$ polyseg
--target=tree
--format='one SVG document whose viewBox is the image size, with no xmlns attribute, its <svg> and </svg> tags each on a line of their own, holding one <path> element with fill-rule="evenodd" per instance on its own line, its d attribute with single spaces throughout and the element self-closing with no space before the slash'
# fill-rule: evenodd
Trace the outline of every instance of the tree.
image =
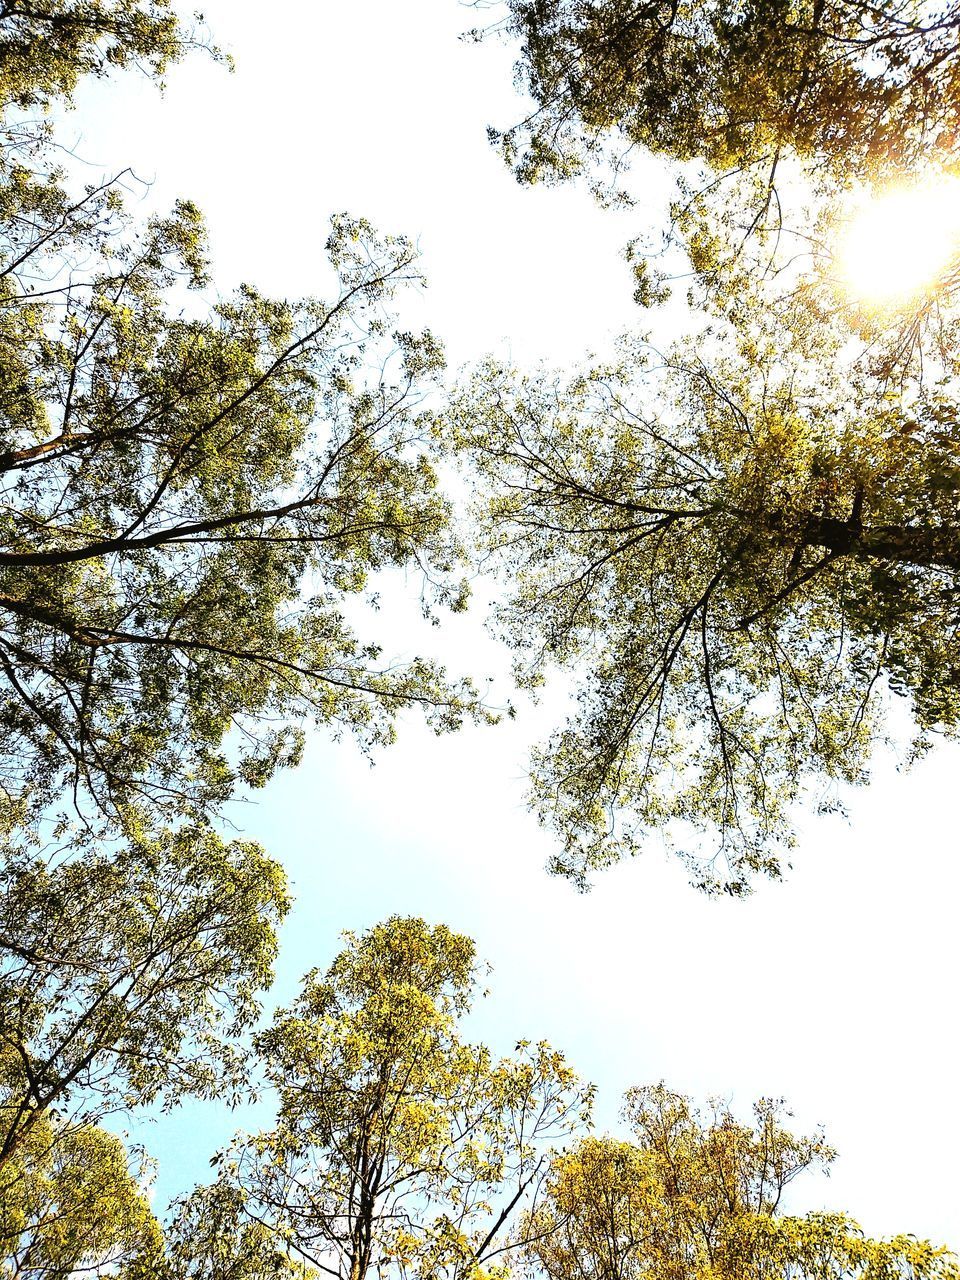
<svg viewBox="0 0 960 1280">
<path fill-rule="evenodd" d="M 0 1167 L 0 1275 L 6 1280 L 50 1280 L 82 1274 L 134 1280 L 160 1275 L 163 1264 L 163 1235 L 150 1207 L 141 1169 L 131 1168 L 124 1146 L 116 1136 L 94 1126 L 62 1129 L 58 1122 L 47 1115 L 34 1128 L 13 1159 Z"/>
<path fill-rule="evenodd" d="M 280 1098 L 277 1128 L 240 1142 L 219 1157 L 220 1179 L 185 1201 L 171 1234 L 176 1273 L 209 1280 L 274 1274 L 264 1260 L 283 1255 L 317 1273 L 355 1280 L 374 1274 L 462 1277 L 499 1274 L 504 1259 L 519 1243 L 507 1233 L 522 1204 L 534 1200 L 546 1168 L 548 1146 L 584 1121 L 591 1098 L 560 1055 L 546 1045 L 517 1045 L 517 1057 L 496 1061 L 485 1046 L 468 1044 L 457 1035 L 456 1019 L 468 1010 L 475 977 L 474 948 L 469 938 L 419 920 L 394 917 L 360 936 L 346 934 L 348 944 L 324 975 L 308 974 L 298 1000 L 255 1040 L 268 1079 Z M 225 1222 L 198 1254 L 196 1224 L 216 1219 Z"/>
<path fill-rule="evenodd" d="M 244 1095 L 249 1084 L 241 1037 L 259 1015 L 258 994 L 271 982 L 277 925 L 289 906 L 283 872 L 251 842 L 225 843 L 209 831 L 181 831 L 135 842 L 119 850 L 94 849 L 64 857 L 26 852 L 8 856 L 0 870 L 0 1171 L 33 1141 L 34 1130 L 54 1131 L 58 1142 L 112 1112 L 161 1100 L 168 1106 L 185 1095 L 227 1098 Z"/>
<path fill-rule="evenodd" d="M 423 607 L 464 606 L 465 586 L 451 576 L 458 554 L 430 458 L 421 406 L 444 364 L 436 339 L 400 329 L 388 310 L 397 292 L 421 283 L 412 246 L 405 239 L 379 236 L 362 219 L 335 218 L 327 249 L 337 281 L 331 300 L 273 301 L 245 284 L 232 299 L 207 304 L 204 233 L 200 213 L 186 200 L 145 227 L 133 227 L 123 211 L 124 174 L 76 193 L 53 161 L 49 128 L 31 123 L 18 107 L 68 94 L 80 75 L 134 62 L 156 75 L 192 43 L 164 0 L 74 0 L 41 5 L 16 2 L 0 7 L 0 103 L 5 109 L 0 166 L 0 462 L 5 497 L 0 532 L 0 813 L 9 828 L 66 793 L 84 820 L 144 821 L 144 814 L 203 816 L 241 781 L 260 786 L 277 766 L 299 758 L 305 720 L 356 732 L 367 745 L 390 739 L 398 711 L 421 706 L 438 732 L 482 711 L 469 681 L 450 680 L 429 660 L 390 664 L 375 641 L 358 637 L 345 615 L 353 596 L 375 603 L 370 577 L 385 568 L 411 570 L 421 578 Z"/>
<path fill-rule="evenodd" d="M 455 556 L 446 505 L 426 454 L 417 403 L 443 364 L 436 340 L 392 329 L 384 308 L 397 289 L 420 280 L 408 241 L 377 237 L 364 222 L 338 218 L 327 246 L 341 283 L 334 302 L 275 303 L 248 287 L 200 320 L 168 312 L 163 294 L 179 281 L 198 286 L 203 280 L 201 224 L 196 209 L 185 203 L 131 242 L 119 234 L 113 185 L 71 202 L 58 186 L 23 178 L 29 214 L 9 215 L 6 252 L 0 464 L 7 492 L 0 552 L 0 718 L 4 740 L 2 784 L 14 815 L 31 799 L 41 806 L 64 787 L 113 816 L 134 806 L 202 812 L 227 796 L 238 777 L 256 786 L 299 755 L 304 717 L 354 730 L 369 743 L 388 740 L 397 710 L 422 706 L 439 732 L 478 708 L 469 682 L 446 683 L 441 669 L 419 658 L 401 667 L 379 662 L 380 646 L 359 640 L 343 615 L 344 599 L 365 591 L 370 574 L 388 566 L 411 566 L 424 574 L 425 599 L 463 605 L 462 588 L 447 577 Z M 69 254 L 99 259 L 99 269 L 61 281 Z M 41 300 L 27 277 L 56 278 Z M 239 730 L 230 762 L 221 745 L 231 728 Z"/>
<path fill-rule="evenodd" d="M 920 1280 L 955 1280 L 958 1261 L 948 1251 L 906 1234 L 882 1241 L 868 1239 L 848 1216 L 830 1213 L 786 1214 L 781 1207 L 784 1190 L 803 1171 L 827 1164 L 834 1156 L 819 1135 L 800 1139 L 781 1127 L 782 1108 L 766 1099 L 755 1106 L 756 1127 L 744 1126 L 720 1103 L 701 1115 L 686 1098 L 660 1086 L 629 1091 L 624 1114 L 634 1131 L 635 1141 L 588 1137 L 553 1160 L 546 1199 L 526 1227 L 532 1239 L 526 1255 L 530 1273 L 552 1280 L 688 1280 L 695 1276 L 718 1280 L 747 1280 L 755 1277 L 824 1280 L 897 1276 Z"/>
<path fill-rule="evenodd" d="M 516 78 L 532 99 L 532 110 L 520 124 L 495 137 L 524 181 L 563 179 L 583 171 L 602 155 L 620 162 L 634 146 L 687 161 L 699 159 L 720 173 L 759 162 L 770 169 L 783 154 L 796 154 L 845 179 L 874 177 L 879 170 L 910 170 L 935 158 L 942 164 L 954 154 L 960 121 L 960 20 L 951 5 L 931 6 L 919 0 L 800 0 L 755 0 L 743 5 L 720 0 L 653 2 L 648 0 L 508 0 L 509 15 L 502 26 L 522 43 Z"/>
<path fill-rule="evenodd" d="M 838 784 L 865 781 L 871 747 L 881 732 L 887 688 L 907 699 L 923 746 L 932 731 L 955 732 L 960 718 L 960 666 L 955 613 L 960 557 L 957 505 L 960 482 L 955 395 L 947 373 L 931 386 L 913 379 L 908 394 L 892 394 L 889 380 L 848 359 L 849 329 L 816 321 L 791 332 L 752 313 L 742 327 L 662 355 L 641 343 L 625 344 L 620 360 L 565 381 L 546 375 L 523 377 L 492 362 L 480 368 L 452 406 L 452 428 L 475 467 L 484 550 L 498 558 L 506 587 L 496 615 L 523 682 L 535 686 L 555 664 L 576 673 L 577 705 L 569 720 L 533 758 L 532 804 L 561 842 L 553 867 L 584 885 L 589 872 L 661 836 L 687 857 L 699 885 L 742 894 L 756 872 L 779 876 L 791 845 L 796 805 L 805 796 L 828 808 L 839 803 Z"/>
<path fill-rule="evenodd" d="M 157 78 L 197 42 L 180 24 L 168 0 L 4 0 L 0 8 L 0 105 L 14 104 L 22 108 L 48 105 L 51 100 L 68 98 L 80 78 L 89 74 L 102 76 L 114 68 L 134 63 Z"/>
</svg>

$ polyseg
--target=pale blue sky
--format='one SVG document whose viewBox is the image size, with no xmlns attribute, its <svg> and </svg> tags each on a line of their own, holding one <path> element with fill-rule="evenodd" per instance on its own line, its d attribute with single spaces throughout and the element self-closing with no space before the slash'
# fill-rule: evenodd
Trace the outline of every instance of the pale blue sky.
<svg viewBox="0 0 960 1280">
<path fill-rule="evenodd" d="M 705 901 L 686 886 L 682 869 L 656 852 L 602 876 L 587 897 L 544 874 L 550 843 L 522 807 L 525 746 L 557 718 L 559 697 L 512 724 L 437 740 L 412 719 L 372 770 L 351 744 L 314 739 L 303 766 L 233 813 L 236 822 L 286 863 L 298 900 L 285 932 L 276 999 L 287 1000 L 304 970 L 330 960 L 342 928 L 362 928 L 393 912 L 421 914 L 470 933 L 495 970 L 472 1026 L 505 1052 L 521 1037 L 549 1038 L 599 1087 L 600 1125 L 613 1124 L 623 1088 L 656 1079 L 698 1095 L 723 1094 L 745 1109 L 760 1094 L 787 1097 L 801 1127 L 822 1123 L 841 1156 L 830 1179 L 798 1187 L 798 1204 L 846 1208 L 874 1234 L 907 1230 L 960 1244 L 956 1014 L 958 869 L 954 787 L 960 753 L 942 746 L 908 777 L 883 760 L 872 787 L 852 797 L 852 823 L 812 819 L 806 826 L 790 880 L 742 903 Z M 189 195 L 208 215 L 218 288 L 226 292 L 241 279 L 288 296 L 322 291 L 328 282 L 322 251 L 328 214 L 343 208 L 418 239 L 432 287 L 409 311 L 409 324 L 428 323 L 445 339 L 454 365 L 491 350 L 563 364 L 639 321 L 620 248 L 662 212 L 663 182 L 648 164 L 641 206 L 628 213 L 599 212 L 581 191 L 519 189 L 485 141 L 486 123 L 509 124 L 517 115 L 507 49 L 458 43 L 456 33 L 484 16 L 451 0 L 353 0 L 348 4 L 213 0 L 205 10 L 214 38 L 237 58 L 233 76 L 199 56 L 171 73 L 165 99 L 133 74 L 83 91 L 66 129 L 82 155 L 105 170 L 129 164 L 154 183 L 144 208 Z M 207 1158 L 239 1119 L 194 1106 L 136 1133 L 161 1160 L 158 1199 L 208 1177 Z M 471 615 L 426 637 L 455 666 L 502 678 L 503 661 Z M 419 637 L 408 607 L 392 589 L 381 622 L 386 649 L 409 652 Z"/>
</svg>

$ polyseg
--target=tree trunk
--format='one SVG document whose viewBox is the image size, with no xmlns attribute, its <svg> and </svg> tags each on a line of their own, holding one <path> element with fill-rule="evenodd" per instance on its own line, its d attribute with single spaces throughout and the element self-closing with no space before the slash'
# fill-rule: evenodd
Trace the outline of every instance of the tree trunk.
<svg viewBox="0 0 960 1280">
<path fill-rule="evenodd" d="M 810 517 L 803 538 L 805 545 L 824 548 L 837 554 L 860 560 L 881 560 L 920 567 L 939 567 L 960 571 L 960 527 L 952 525 L 890 525 L 862 526 L 859 521 L 846 521 L 828 517 Z"/>
</svg>

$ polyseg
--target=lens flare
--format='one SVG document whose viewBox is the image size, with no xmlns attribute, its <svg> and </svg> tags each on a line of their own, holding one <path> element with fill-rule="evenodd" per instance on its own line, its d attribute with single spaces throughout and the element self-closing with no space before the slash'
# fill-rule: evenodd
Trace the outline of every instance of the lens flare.
<svg viewBox="0 0 960 1280">
<path fill-rule="evenodd" d="M 868 306 L 897 306 L 934 289 L 960 252 L 960 178 L 942 178 L 934 182 L 889 189 L 864 201 L 851 213 L 838 246 L 837 258 L 846 292 L 857 301 Z"/>
</svg>

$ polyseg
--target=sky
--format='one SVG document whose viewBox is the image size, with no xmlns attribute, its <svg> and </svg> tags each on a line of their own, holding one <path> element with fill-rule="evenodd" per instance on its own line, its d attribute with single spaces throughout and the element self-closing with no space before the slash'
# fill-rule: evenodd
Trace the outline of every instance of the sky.
<svg viewBox="0 0 960 1280">
<path fill-rule="evenodd" d="M 801 1130 L 821 1125 L 840 1154 L 829 1179 L 811 1177 L 796 1187 L 795 1207 L 847 1209 L 874 1235 L 908 1231 L 960 1246 L 960 1104 L 957 1092 L 957 747 L 942 745 L 908 774 L 882 754 L 871 786 L 850 796 L 850 819 L 806 819 L 790 877 L 742 902 L 706 900 L 687 886 L 683 869 L 656 850 L 600 876 L 586 896 L 545 873 L 551 842 L 523 807 L 525 752 L 563 713 L 559 687 L 536 708 L 520 700 L 517 721 L 437 739 L 411 718 L 372 768 L 352 743 L 314 735 L 303 763 L 230 814 L 238 830 L 261 841 L 288 869 L 298 899 L 284 930 L 273 1004 L 292 998 L 301 974 L 336 954 L 340 929 L 363 929 L 392 913 L 420 914 L 470 934 L 493 970 L 469 1031 L 507 1053 L 518 1039 L 549 1039 L 598 1087 L 598 1128 L 616 1128 L 620 1095 L 630 1085 L 658 1081 L 701 1098 L 719 1094 L 744 1113 L 759 1096 L 785 1097 Z M 519 117 L 508 46 L 463 43 L 457 34 L 488 15 L 452 0 L 350 0 L 350 4 L 213 0 L 204 10 L 213 39 L 236 58 L 234 73 L 200 55 L 170 73 L 164 96 L 134 73 L 83 89 L 62 133 L 96 175 L 129 165 L 150 185 L 140 211 L 167 207 L 178 195 L 194 199 L 208 216 L 217 287 L 225 294 L 241 280 L 291 298 L 330 289 L 323 249 L 330 213 L 345 209 L 418 241 L 431 287 L 410 305 L 409 324 L 426 323 L 444 339 L 454 369 L 486 353 L 564 366 L 638 325 L 668 339 L 656 314 L 637 312 L 621 248 L 661 219 L 668 185 L 652 161 L 640 161 L 638 206 L 622 213 L 598 210 L 583 190 L 519 188 L 485 139 L 486 124 L 509 125 Z M 264 1107 L 246 1117 L 198 1104 L 130 1130 L 158 1159 L 157 1204 L 209 1177 L 209 1156 L 239 1125 L 266 1123 Z M 481 608 L 427 636 L 432 652 L 504 690 L 505 657 L 483 633 Z M 384 646 L 398 657 L 422 640 L 410 602 L 393 582 L 381 618 Z"/>
</svg>

